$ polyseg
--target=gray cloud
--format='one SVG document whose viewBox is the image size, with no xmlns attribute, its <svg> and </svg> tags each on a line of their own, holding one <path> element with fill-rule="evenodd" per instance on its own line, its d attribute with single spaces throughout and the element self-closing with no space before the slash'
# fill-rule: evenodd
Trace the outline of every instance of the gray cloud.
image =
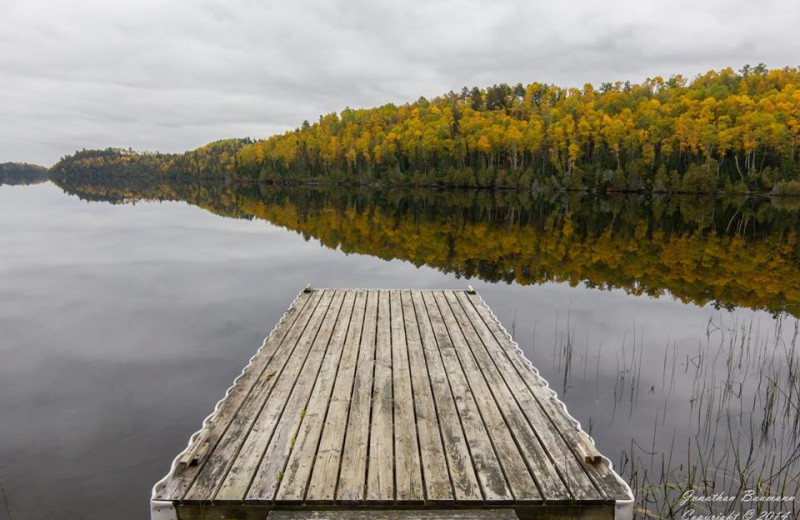
<svg viewBox="0 0 800 520">
<path fill-rule="evenodd" d="M 187 150 L 218 138 L 241 136 L 262 137 L 298 126 L 301 121 L 344 108 L 400 103 L 474 85 L 542 81 L 571 86 L 678 73 L 690 76 L 715 68 L 763 62 L 773 67 L 799 64 L 800 42 L 794 32 L 800 21 L 800 3 L 767 1 L 756 4 L 739 0 L 685 0 L 599 2 L 567 0 L 556 2 L 503 2 L 434 0 L 397 2 L 375 1 L 136 0 L 104 1 L 0 0 L 0 162 L 14 160 L 49 164 L 75 149 L 120 146 L 168 152 Z"/>
</svg>

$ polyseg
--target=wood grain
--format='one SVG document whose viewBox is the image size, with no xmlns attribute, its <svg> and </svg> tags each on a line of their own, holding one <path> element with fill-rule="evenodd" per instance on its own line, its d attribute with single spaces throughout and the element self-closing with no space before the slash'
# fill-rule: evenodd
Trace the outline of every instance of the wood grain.
<svg viewBox="0 0 800 520">
<path fill-rule="evenodd" d="M 590 438 L 581 431 L 477 294 L 464 291 L 394 290 L 325 290 L 301 293 L 180 460 L 184 461 L 156 490 L 155 499 L 174 501 L 185 518 L 251 518 L 339 520 L 472 519 L 556 518 L 563 513 L 576 518 L 611 518 L 615 501 L 630 497 L 626 486 L 599 455 Z"/>
</svg>

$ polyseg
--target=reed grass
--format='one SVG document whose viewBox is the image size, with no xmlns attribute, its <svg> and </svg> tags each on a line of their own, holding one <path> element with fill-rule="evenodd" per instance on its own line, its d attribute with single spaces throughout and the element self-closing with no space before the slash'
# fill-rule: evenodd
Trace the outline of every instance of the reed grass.
<svg viewBox="0 0 800 520">
<path fill-rule="evenodd" d="M 568 394 L 573 385 L 585 388 L 592 383 L 600 400 L 610 397 L 614 402 L 602 404 L 610 419 L 606 422 L 589 417 L 589 430 L 603 429 L 603 434 L 617 438 L 631 435 L 626 448 L 619 449 L 615 468 L 630 484 L 636 496 L 635 515 L 639 518 L 679 518 L 694 508 L 695 515 L 743 513 L 789 512 L 788 517 L 797 518 L 800 511 L 800 393 L 800 321 L 783 313 L 765 321 L 753 313 L 743 320 L 738 312 L 719 311 L 710 318 L 694 345 L 680 344 L 668 338 L 647 338 L 638 323 L 615 345 L 586 343 L 582 352 L 576 351 L 574 320 L 556 325 L 553 364 L 561 377 L 562 393 Z M 739 500 L 748 489 L 760 495 L 797 497 L 790 502 L 743 503 Z M 736 499 L 726 502 L 680 501 L 690 489 L 698 495 L 722 494 Z M 651 431 L 630 431 L 624 427 L 633 416 L 640 420 L 650 416 Z M 648 364 L 647 378 L 643 378 L 643 365 Z M 581 396 L 568 396 L 567 403 Z"/>
</svg>

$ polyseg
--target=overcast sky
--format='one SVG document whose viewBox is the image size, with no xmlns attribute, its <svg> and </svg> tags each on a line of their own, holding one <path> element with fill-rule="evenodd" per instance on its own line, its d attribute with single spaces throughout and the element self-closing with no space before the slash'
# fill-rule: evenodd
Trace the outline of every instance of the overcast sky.
<svg viewBox="0 0 800 520">
<path fill-rule="evenodd" d="M 115 146 L 166 152 L 184 151 L 222 137 L 265 137 L 345 107 L 366 107 L 430 97 L 465 86 L 538 81 L 570 86 L 619 80 L 640 81 L 649 76 L 681 73 L 690 77 L 712 68 L 765 62 L 770 67 L 800 65 L 800 2 L 789 0 L 752 2 L 743 0 L 579 1 L 384 1 L 142 0 L 0 0 L 0 161 L 22 161 L 49 165 L 76 149 Z"/>
</svg>

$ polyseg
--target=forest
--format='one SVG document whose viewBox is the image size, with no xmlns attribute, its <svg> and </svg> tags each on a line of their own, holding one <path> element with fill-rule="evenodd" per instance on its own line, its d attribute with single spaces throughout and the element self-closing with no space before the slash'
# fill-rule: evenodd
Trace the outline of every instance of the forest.
<svg viewBox="0 0 800 520">
<path fill-rule="evenodd" d="M 186 175 L 266 182 L 386 186 L 510 188 L 539 191 L 704 193 L 800 195 L 800 67 L 770 70 L 760 65 L 706 72 L 690 81 L 681 76 L 650 78 L 639 84 L 620 82 L 571 88 L 541 83 L 465 88 L 429 100 L 424 98 L 398 106 L 390 104 L 370 109 L 349 109 L 320 116 L 319 120 L 264 140 L 232 139 L 219 141 L 185 154 L 149 154 L 116 149 L 80 152 L 64 158 L 52 168 L 57 176 L 86 170 L 102 175 Z"/>
<path fill-rule="evenodd" d="M 399 259 L 469 278 L 528 285 L 555 281 L 657 297 L 670 295 L 686 302 L 730 308 L 738 306 L 800 315 L 800 218 L 795 199 L 779 198 L 618 195 L 607 197 L 581 193 L 553 193 L 536 196 L 512 190 L 367 189 L 339 187 L 300 187 L 257 184 L 118 178 L 114 182 L 94 183 L 72 179 L 58 183 L 65 191 L 87 200 L 130 203 L 142 200 L 181 200 L 226 217 L 264 220 L 295 231 L 326 246 L 348 253 L 367 254 L 388 260 Z"/>
<path fill-rule="evenodd" d="M 768 70 L 762 65 L 735 72 L 731 69 L 709 72 L 689 82 L 681 76 L 649 79 L 640 84 L 606 82 L 597 89 L 588 84 L 580 89 L 537 83 L 474 88 L 400 106 L 389 105 L 367 110 L 347 110 L 322 116 L 319 121 L 245 147 L 239 154 L 239 175 L 264 180 L 310 179 L 355 182 L 383 181 L 389 184 L 576 189 L 667 192 L 764 191 L 800 193 L 797 156 L 800 143 L 800 69 Z"/>
</svg>

